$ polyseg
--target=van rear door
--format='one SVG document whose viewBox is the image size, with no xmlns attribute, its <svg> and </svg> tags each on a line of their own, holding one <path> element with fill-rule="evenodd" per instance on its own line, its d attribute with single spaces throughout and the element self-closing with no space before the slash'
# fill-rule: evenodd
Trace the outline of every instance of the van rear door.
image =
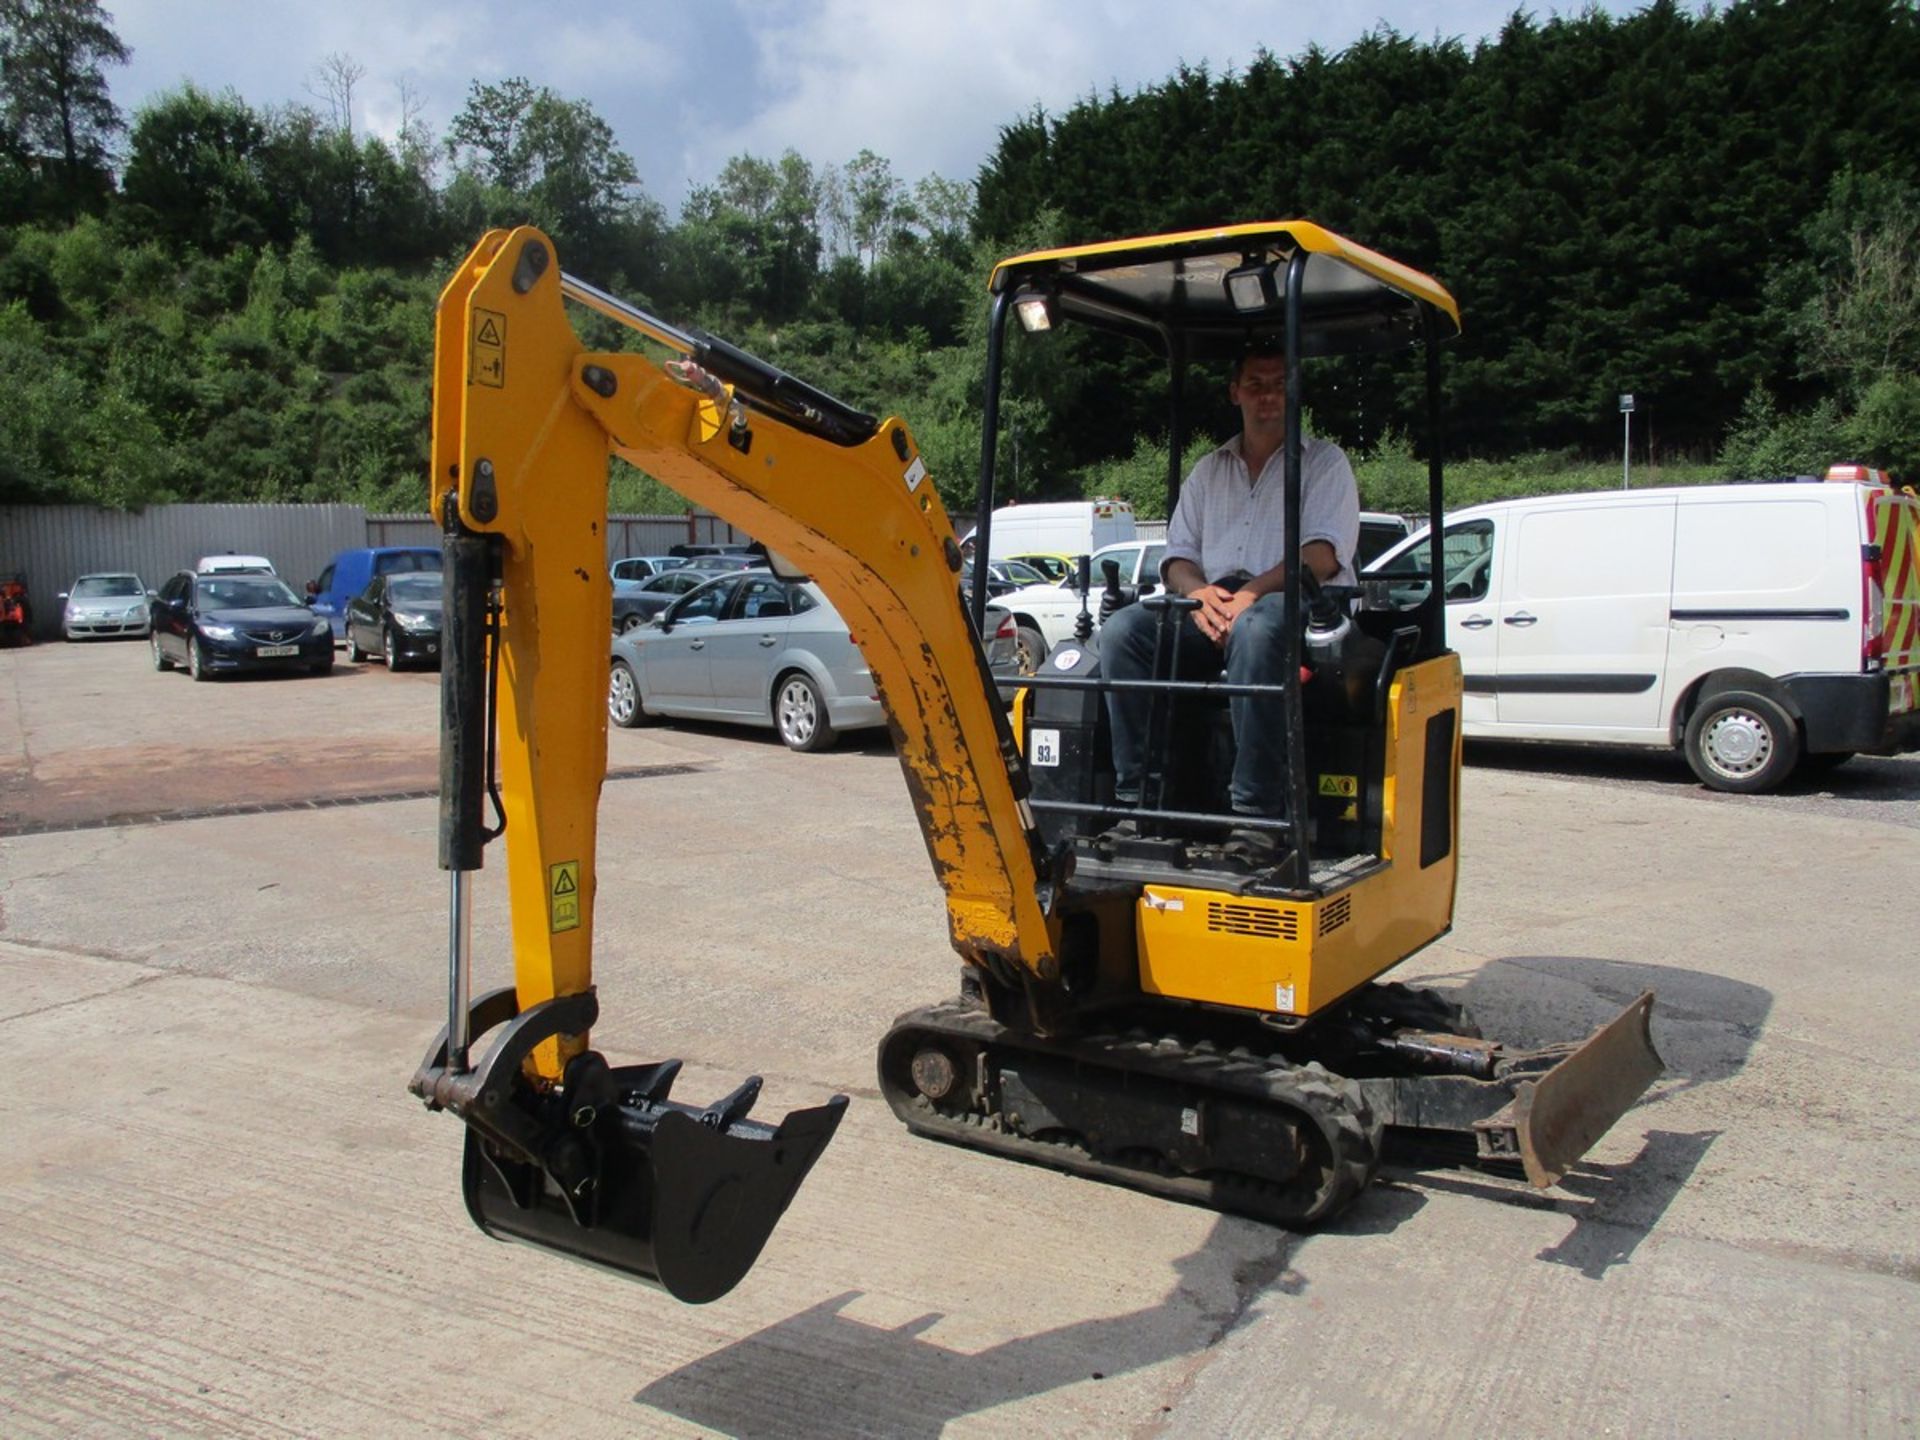
<svg viewBox="0 0 1920 1440">
<path fill-rule="evenodd" d="M 1866 584 L 1869 591 L 1866 644 L 1870 655 L 1877 650 L 1890 678 L 1890 714 L 1897 715 L 1920 711 L 1920 496 L 1875 487 L 1866 491 Z M 1877 637 L 1873 632 L 1872 590 L 1879 589 L 1880 611 Z"/>
<path fill-rule="evenodd" d="M 1675 503 L 1671 495 L 1619 496 L 1584 504 L 1515 508 L 1497 607 L 1496 708 L 1500 726 L 1663 733 L 1663 702 L 1674 555 Z"/>
</svg>

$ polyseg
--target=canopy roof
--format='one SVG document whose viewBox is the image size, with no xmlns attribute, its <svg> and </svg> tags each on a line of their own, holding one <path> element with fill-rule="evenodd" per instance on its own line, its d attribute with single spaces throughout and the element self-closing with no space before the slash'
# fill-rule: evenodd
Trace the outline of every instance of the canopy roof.
<svg viewBox="0 0 1920 1440">
<path fill-rule="evenodd" d="M 1307 356 L 1371 352 L 1399 348 L 1423 335 L 1423 306 L 1434 311 L 1439 339 L 1459 333 L 1458 304 L 1439 282 L 1384 255 L 1354 243 L 1308 220 L 1284 220 L 1121 240 L 1021 255 L 999 262 L 991 276 L 990 291 L 1051 297 L 1057 318 L 1125 334 L 1164 349 L 1176 340 L 1190 359 L 1231 357 L 1253 337 L 1284 334 L 1288 261 L 1304 252 L 1301 353 Z M 1238 310 L 1228 295 L 1228 273 L 1261 262 L 1274 264 L 1274 303 L 1255 311 Z"/>
</svg>

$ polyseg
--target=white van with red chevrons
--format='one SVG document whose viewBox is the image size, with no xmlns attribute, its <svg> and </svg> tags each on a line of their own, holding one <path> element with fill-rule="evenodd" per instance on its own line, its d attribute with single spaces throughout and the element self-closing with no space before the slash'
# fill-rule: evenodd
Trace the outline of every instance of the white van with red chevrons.
<svg viewBox="0 0 1920 1440">
<path fill-rule="evenodd" d="M 1474 506 L 1448 516 L 1443 543 L 1448 638 L 1465 672 L 1464 731 L 1469 736 L 1680 747 L 1698 778 L 1715 789 L 1751 793 L 1774 788 L 1795 772 L 1828 769 L 1856 754 L 1920 750 L 1920 499 L 1862 466 L 1835 466 L 1825 479 L 1559 495 Z M 1418 602 L 1429 587 L 1428 544 L 1424 530 L 1368 567 L 1366 579 L 1386 579 L 1399 604 Z"/>
</svg>

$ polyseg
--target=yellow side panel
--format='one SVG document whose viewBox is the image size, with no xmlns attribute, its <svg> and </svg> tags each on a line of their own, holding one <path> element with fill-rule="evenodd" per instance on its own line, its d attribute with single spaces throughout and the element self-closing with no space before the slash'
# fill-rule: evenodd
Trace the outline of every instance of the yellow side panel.
<svg viewBox="0 0 1920 1440">
<path fill-rule="evenodd" d="M 1173 885 L 1147 885 L 1136 905 L 1135 926 L 1141 989 L 1150 994 L 1294 1016 L 1309 1016 L 1401 962 L 1450 928 L 1457 869 L 1460 673 L 1457 657 L 1447 655 L 1408 669 L 1396 680 L 1390 700 L 1385 779 L 1383 853 L 1389 866 L 1317 900 L 1276 900 Z M 1450 710 L 1454 715 L 1444 784 L 1438 791 L 1448 808 L 1442 851 L 1421 864 L 1429 723 Z"/>
</svg>

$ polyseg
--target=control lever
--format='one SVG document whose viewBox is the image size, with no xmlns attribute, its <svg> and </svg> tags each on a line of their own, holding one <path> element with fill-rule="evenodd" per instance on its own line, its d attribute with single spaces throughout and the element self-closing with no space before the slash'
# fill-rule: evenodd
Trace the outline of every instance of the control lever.
<svg viewBox="0 0 1920 1440">
<path fill-rule="evenodd" d="M 1119 583 L 1119 560 L 1109 558 L 1101 562 L 1105 578 L 1105 585 L 1100 604 L 1100 617 L 1102 624 L 1116 611 L 1129 602 Z"/>
<path fill-rule="evenodd" d="M 1092 635 L 1094 623 L 1089 607 L 1091 587 L 1091 555 L 1081 554 L 1077 559 L 1076 587 L 1081 601 L 1080 610 L 1075 622 L 1074 633 L 1076 640 L 1085 643 Z M 1105 615 L 1103 602 L 1103 620 Z"/>
</svg>

